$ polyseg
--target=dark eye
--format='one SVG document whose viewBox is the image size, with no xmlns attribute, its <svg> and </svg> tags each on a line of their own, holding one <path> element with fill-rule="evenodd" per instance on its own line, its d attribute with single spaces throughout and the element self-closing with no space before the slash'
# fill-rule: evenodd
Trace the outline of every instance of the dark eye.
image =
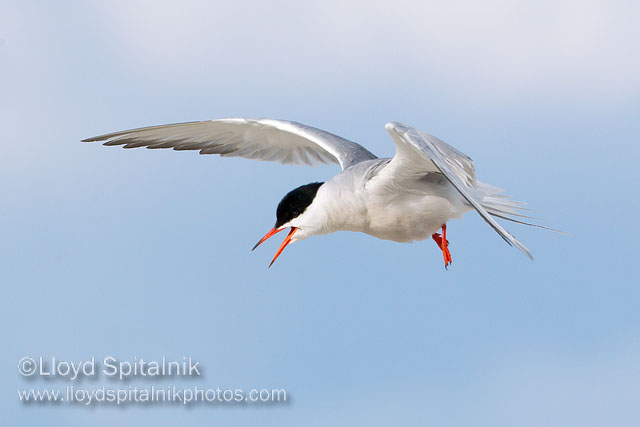
<svg viewBox="0 0 640 427">
<path fill-rule="evenodd" d="M 277 218 L 275 227 L 277 228 L 297 217 L 304 212 L 309 205 L 313 202 L 318 190 L 323 183 L 321 182 L 316 182 L 298 187 L 287 194 L 280 202 L 277 208 L 276 215 Z"/>
</svg>

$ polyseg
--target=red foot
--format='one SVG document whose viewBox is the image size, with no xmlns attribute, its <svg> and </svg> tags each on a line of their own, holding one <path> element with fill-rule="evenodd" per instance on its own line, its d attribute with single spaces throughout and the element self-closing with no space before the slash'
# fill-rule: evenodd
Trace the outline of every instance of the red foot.
<svg viewBox="0 0 640 427">
<path fill-rule="evenodd" d="M 431 236 L 436 243 L 442 250 L 445 264 L 445 269 L 448 269 L 448 267 L 452 262 L 452 258 L 448 246 L 449 242 L 446 238 L 446 224 L 442 224 L 442 238 L 439 233 L 435 233 Z"/>
</svg>

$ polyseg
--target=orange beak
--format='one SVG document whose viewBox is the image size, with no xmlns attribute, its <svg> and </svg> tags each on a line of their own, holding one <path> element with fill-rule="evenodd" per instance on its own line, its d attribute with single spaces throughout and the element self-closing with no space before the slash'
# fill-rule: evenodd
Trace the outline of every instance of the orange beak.
<svg viewBox="0 0 640 427">
<path fill-rule="evenodd" d="M 279 229 L 273 228 L 263 237 L 258 241 L 252 249 L 251 251 L 255 250 L 256 248 L 271 237 L 284 229 Z"/>
<path fill-rule="evenodd" d="M 289 233 L 285 239 L 280 246 L 270 264 L 269 265 L 269 269 L 272 265 L 282 252 L 286 246 L 290 243 L 294 233 L 297 231 L 297 227 L 292 227 Z M 271 237 L 284 229 L 285 228 L 279 229 L 273 228 L 261 239 L 256 244 L 253 248 L 252 251 L 265 241 Z"/>
</svg>

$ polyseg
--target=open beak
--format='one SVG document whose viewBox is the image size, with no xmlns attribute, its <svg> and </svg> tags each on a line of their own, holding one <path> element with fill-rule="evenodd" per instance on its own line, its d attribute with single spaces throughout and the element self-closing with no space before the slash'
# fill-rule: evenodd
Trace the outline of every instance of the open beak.
<svg viewBox="0 0 640 427">
<path fill-rule="evenodd" d="M 279 256 L 287 245 L 291 242 L 292 237 L 298 228 L 295 227 L 291 227 L 290 232 L 280 246 L 270 264 L 269 265 L 269 269 L 275 261 Z M 265 241 L 271 237 L 284 229 L 285 228 L 279 229 L 273 228 L 261 239 L 258 242 L 253 248 L 252 251 Z"/>
</svg>

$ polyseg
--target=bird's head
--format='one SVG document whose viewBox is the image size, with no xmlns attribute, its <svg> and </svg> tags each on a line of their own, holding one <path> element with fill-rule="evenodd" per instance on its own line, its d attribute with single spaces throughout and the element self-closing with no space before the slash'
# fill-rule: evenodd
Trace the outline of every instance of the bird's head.
<svg viewBox="0 0 640 427">
<path fill-rule="evenodd" d="M 272 236 L 285 229 L 290 228 L 289 233 L 280 246 L 269 266 L 270 267 L 279 256 L 287 245 L 294 242 L 310 236 L 305 233 L 305 223 L 303 215 L 313 202 L 319 189 L 323 185 L 322 181 L 301 186 L 293 190 L 286 194 L 277 206 L 275 226 L 263 237 L 259 240 L 252 250 L 256 249 L 257 247 Z"/>
</svg>

